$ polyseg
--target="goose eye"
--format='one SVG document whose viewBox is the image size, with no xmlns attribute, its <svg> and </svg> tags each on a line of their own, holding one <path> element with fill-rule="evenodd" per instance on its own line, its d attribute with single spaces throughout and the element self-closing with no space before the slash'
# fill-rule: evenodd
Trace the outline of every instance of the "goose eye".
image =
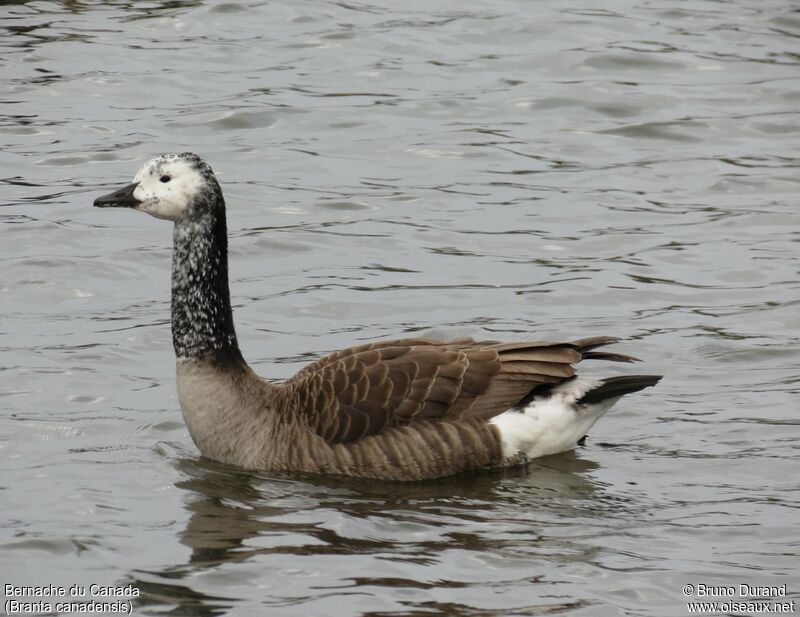
<svg viewBox="0 0 800 617">
<path fill-rule="evenodd" d="M 164 175 L 160 177 L 160 180 L 162 183 L 166 183 L 170 181 L 171 179 L 172 178 L 168 175 Z"/>
</svg>

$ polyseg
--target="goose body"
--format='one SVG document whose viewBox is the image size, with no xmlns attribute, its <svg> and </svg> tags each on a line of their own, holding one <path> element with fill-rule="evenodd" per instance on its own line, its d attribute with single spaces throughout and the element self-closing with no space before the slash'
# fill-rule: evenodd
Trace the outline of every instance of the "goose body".
<svg viewBox="0 0 800 617">
<path fill-rule="evenodd" d="M 282 383 L 273 383 L 256 376 L 240 353 L 234 328 L 228 282 L 225 201 L 212 169 L 195 153 L 161 155 L 144 164 L 131 184 L 95 200 L 97 207 L 130 207 L 173 222 L 172 327 L 178 394 L 183 416 L 193 439 L 203 456 L 247 469 L 355 476 L 391 480 L 419 480 L 446 476 L 472 469 L 516 466 L 534 458 L 571 449 L 621 396 L 656 384 L 660 376 L 640 375 L 595 379 L 577 377 L 574 365 L 585 359 L 632 362 L 631 356 L 596 350 L 618 339 L 603 336 L 558 343 L 538 341 L 511 342 L 414 338 L 380 341 L 349 348 L 321 358 Z"/>
</svg>

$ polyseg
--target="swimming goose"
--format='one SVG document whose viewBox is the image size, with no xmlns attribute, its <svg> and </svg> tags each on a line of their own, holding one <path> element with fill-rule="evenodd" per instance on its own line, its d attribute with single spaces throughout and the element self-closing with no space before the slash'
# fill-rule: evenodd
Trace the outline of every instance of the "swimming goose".
<svg viewBox="0 0 800 617">
<path fill-rule="evenodd" d="M 536 341 L 510 342 L 411 338 L 364 343 L 323 357 L 282 383 L 272 383 L 257 376 L 243 359 L 235 333 L 228 282 L 226 213 L 222 190 L 210 166 L 194 153 L 165 154 L 144 163 L 131 184 L 93 201 L 96 207 L 128 207 L 173 222 L 172 332 L 177 364 L 177 390 L 183 417 L 194 442 L 205 457 L 247 469 L 352 476 L 389 480 L 417 480 L 441 477 L 473 469 L 515 466 L 576 447 L 596 421 L 622 396 L 656 384 L 661 376 L 639 375 L 594 379 L 578 378 L 572 365 L 587 359 L 630 362 L 636 359 L 627 355 L 595 350 L 618 339 L 604 336 L 559 343 Z"/>
</svg>

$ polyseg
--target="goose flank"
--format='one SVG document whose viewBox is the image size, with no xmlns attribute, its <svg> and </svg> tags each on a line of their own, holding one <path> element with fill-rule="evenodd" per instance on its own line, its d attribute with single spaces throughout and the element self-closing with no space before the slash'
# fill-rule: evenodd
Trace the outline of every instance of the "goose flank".
<svg viewBox="0 0 800 617">
<path fill-rule="evenodd" d="M 271 383 L 254 374 L 239 351 L 231 306 L 228 278 L 226 211 L 222 190 L 209 165 L 194 153 L 164 154 L 144 163 L 131 184 L 93 201 L 96 207 L 126 207 L 173 222 L 172 330 L 179 401 L 190 434 L 203 456 L 247 469 L 352 476 L 389 480 L 419 480 L 446 476 L 473 469 L 507 467 L 576 447 L 598 419 L 622 396 L 656 384 L 661 376 L 641 375 L 595 379 L 576 376 L 574 365 L 584 360 L 633 362 L 635 357 L 599 350 L 618 339 L 601 336 L 558 343 L 541 341 L 509 342 L 412 338 L 374 342 L 333 353 L 309 365 L 283 383 Z"/>
</svg>

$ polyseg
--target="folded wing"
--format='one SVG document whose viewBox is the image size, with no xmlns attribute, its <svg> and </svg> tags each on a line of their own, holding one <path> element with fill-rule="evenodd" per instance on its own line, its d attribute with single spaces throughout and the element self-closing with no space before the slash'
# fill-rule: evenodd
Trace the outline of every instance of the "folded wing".
<svg viewBox="0 0 800 617">
<path fill-rule="evenodd" d="M 392 427 L 444 419 L 455 420 L 468 416 L 486 421 L 520 402 L 533 389 L 546 384 L 555 384 L 575 376 L 573 365 L 585 357 L 619 361 L 633 361 L 632 357 L 590 350 L 618 340 L 611 337 L 597 337 L 565 343 L 535 342 L 504 343 L 466 339 L 443 341 L 428 339 L 403 339 L 378 342 L 351 348 L 329 355 L 309 365 L 283 384 L 284 391 L 293 401 L 288 407 L 296 411 L 311 429 L 330 443 L 349 442 L 380 433 Z"/>
</svg>

